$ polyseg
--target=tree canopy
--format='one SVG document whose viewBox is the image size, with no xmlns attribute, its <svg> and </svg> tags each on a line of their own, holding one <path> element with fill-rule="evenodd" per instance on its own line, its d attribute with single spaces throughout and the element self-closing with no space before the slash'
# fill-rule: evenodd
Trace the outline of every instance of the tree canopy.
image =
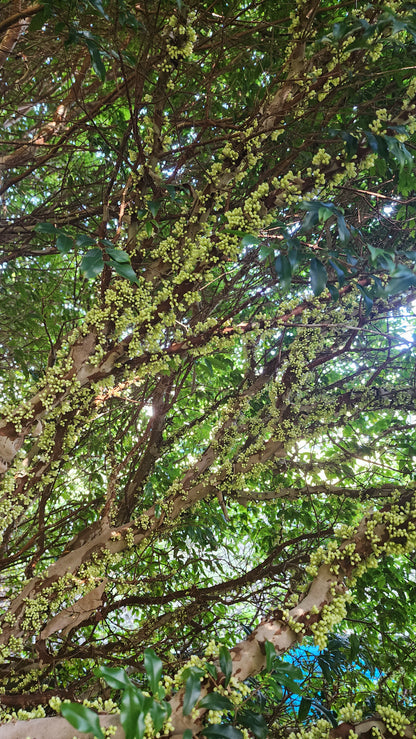
<svg viewBox="0 0 416 739">
<path fill-rule="evenodd" d="M 24 0 L 5 0 L 0 9 L 0 194 L 1 415 L 0 420 L 1 535 L 0 554 L 0 738 L 97 736 L 113 724 L 117 737 L 323 738 L 412 735 L 415 709 L 416 539 L 416 404 L 414 288 L 415 284 L 416 9 L 412 2 L 351 0 L 142 0 L 60 0 L 29 4 Z"/>
</svg>

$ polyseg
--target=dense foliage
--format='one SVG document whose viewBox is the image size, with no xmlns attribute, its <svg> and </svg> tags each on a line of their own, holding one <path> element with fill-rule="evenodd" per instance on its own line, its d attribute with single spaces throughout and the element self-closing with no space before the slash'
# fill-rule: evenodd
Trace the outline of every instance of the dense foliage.
<svg viewBox="0 0 416 739">
<path fill-rule="evenodd" d="M 416 12 L 413 3 L 321 0 L 188 0 L 59 0 L 30 5 L 24 0 L 8 0 L 0 7 L 1 348 L 0 501 L 1 634 L 0 699 L 4 709 L 0 737 L 74 736 L 72 727 L 53 715 L 61 699 L 79 703 L 62 709 L 75 726 L 104 737 L 97 718 L 79 704 L 101 708 L 101 725 L 118 704 L 126 737 L 159 736 L 280 737 L 312 727 L 312 737 L 365 734 L 373 724 L 385 735 L 402 735 L 414 718 L 416 591 L 416 483 L 415 272 Z M 14 726 L 15 718 L 46 716 Z"/>
</svg>

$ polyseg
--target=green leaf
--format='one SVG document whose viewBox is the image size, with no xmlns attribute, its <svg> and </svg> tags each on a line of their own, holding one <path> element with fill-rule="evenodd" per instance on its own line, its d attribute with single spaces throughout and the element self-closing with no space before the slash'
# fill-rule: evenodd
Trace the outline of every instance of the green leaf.
<svg viewBox="0 0 416 739">
<path fill-rule="evenodd" d="M 92 66 L 94 71 L 101 81 L 104 82 L 106 75 L 106 70 L 99 50 L 95 43 L 89 39 L 85 39 L 86 44 L 88 48 L 90 54 Z"/>
<path fill-rule="evenodd" d="M 138 279 L 136 274 L 130 264 L 125 262 L 121 263 L 111 260 L 111 265 L 118 275 L 128 280 L 133 283 L 138 283 Z"/>
<path fill-rule="evenodd" d="M 149 711 L 153 722 L 154 731 L 159 732 L 162 727 L 164 722 L 167 718 L 168 714 L 167 707 L 168 704 L 164 702 L 162 704 L 154 700 L 152 704 Z"/>
<path fill-rule="evenodd" d="M 286 289 L 290 286 L 292 274 L 292 268 L 289 259 L 284 255 L 279 254 L 274 261 L 274 265 L 276 272 L 279 277 L 280 284 L 282 289 Z"/>
<path fill-rule="evenodd" d="M 191 729 L 186 729 L 184 733 L 183 734 L 183 738 L 181 739 L 192 739 L 193 735 L 193 733 Z"/>
<path fill-rule="evenodd" d="M 346 275 L 345 271 L 333 260 L 329 258 L 329 263 L 334 270 L 337 276 L 339 285 L 341 288 L 343 284 L 344 284 Z"/>
<path fill-rule="evenodd" d="M 209 661 L 205 666 L 206 671 L 216 680 L 218 679 L 218 671 L 215 665 L 211 665 Z M 211 370 L 211 378 L 214 374 Z M 206 362 L 206 358 L 205 356 L 205 360 Z M 211 365 L 211 369 L 212 371 L 212 367 Z"/>
<path fill-rule="evenodd" d="M 145 723 L 144 721 L 146 713 L 144 703 L 144 695 L 137 689 L 131 688 L 124 691 L 120 705 L 120 720 L 126 735 L 125 739 L 143 739 L 145 728 Z"/>
<path fill-rule="evenodd" d="M 46 222 L 41 222 L 43 223 L 39 223 L 34 227 L 34 231 L 38 233 L 44 234 L 55 235 L 58 231 L 54 224 Z"/>
<path fill-rule="evenodd" d="M 245 710 L 245 711 L 238 714 L 238 719 L 239 723 L 250 730 L 254 735 L 258 739 L 266 739 L 268 732 L 268 727 L 264 719 L 261 715 L 249 710 Z"/>
<path fill-rule="evenodd" d="M 96 242 L 98 240 L 91 237 L 86 234 L 80 234 L 75 237 L 75 243 L 76 247 L 84 247 L 93 246 Z"/>
<path fill-rule="evenodd" d="M 204 728 L 201 733 L 208 738 L 213 737 L 217 737 L 220 739 L 243 739 L 243 735 L 242 732 L 229 724 L 213 724 L 209 726 Z"/>
<path fill-rule="evenodd" d="M 265 646 L 266 660 L 266 670 L 271 671 L 273 667 L 273 662 L 276 656 L 276 652 L 274 646 L 270 641 L 266 640 L 264 646 Z"/>
<path fill-rule="evenodd" d="M 230 699 L 216 692 L 212 692 L 205 695 L 202 699 L 198 704 L 198 708 L 206 708 L 211 710 L 215 710 L 219 711 L 224 710 L 230 711 L 235 708 L 234 704 L 230 700 Z"/>
<path fill-rule="evenodd" d="M 312 699 L 308 698 L 302 697 L 299 706 L 298 710 L 298 714 L 297 716 L 299 721 L 304 721 L 308 715 L 312 704 Z"/>
<path fill-rule="evenodd" d="M 403 142 L 399 142 L 395 137 L 385 135 L 384 137 L 383 137 L 387 145 L 388 150 L 393 157 L 398 161 L 400 169 L 403 169 L 403 167 L 407 166 L 412 169 L 413 165 L 413 159 L 412 155 L 406 147 Z"/>
<path fill-rule="evenodd" d="M 95 712 L 83 705 L 75 703 L 62 703 L 61 708 L 61 714 L 73 727 L 79 731 L 87 733 L 92 733 L 96 739 L 105 739 L 103 731 L 101 729 L 98 716 Z"/>
<path fill-rule="evenodd" d="M 148 208 L 152 214 L 153 218 L 156 218 L 158 212 L 161 206 L 161 200 L 156 200 L 152 201 L 149 201 L 147 204 Z"/>
<path fill-rule="evenodd" d="M 315 257 L 311 259 L 310 268 L 311 284 L 312 290 L 315 296 L 317 296 L 322 293 L 326 285 L 328 276 L 325 266 Z"/>
<path fill-rule="evenodd" d="M 351 234 L 349 228 L 347 227 L 345 219 L 343 215 L 339 215 L 337 218 L 337 223 L 339 236 L 342 243 L 345 244 L 350 240 Z"/>
<path fill-rule="evenodd" d="M 265 261 L 271 257 L 273 257 L 275 249 L 274 246 L 271 246 L 267 244 L 263 244 L 260 246 L 259 253 L 259 258 L 261 261 Z"/>
<path fill-rule="evenodd" d="M 56 247 L 60 253 L 66 254 L 69 253 L 74 246 L 74 242 L 73 238 L 69 236 L 64 233 L 59 233 L 56 242 Z"/>
<path fill-rule="evenodd" d="M 331 295 L 333 301 L 335 301 L 339 299 L 339 291 L 336 287 L 336 286 L 330 283 L 327 283 L 327 288 Z"/>
<path fill-rule="evenodd" d="M 145 670 L 149 679 L 149 684 L 152 692 L 156 693 L 161 676 L 162 675 L 163 665 L 162 661 L 160 659 L 152 649 L 149 648 L 144 650 L 144 662 Z"/>
<path fill-rule="evenodd" d="M 232 673 L 232 661 L 230 653 L 226 646 L 222 645 L 219 650 L 219 657 L 220 667 L 225 676 L 224 687 L 227 687 L 231 677 Z"/>
<path fill-rule="evenodd" d="M 410 287 L 414 287 L 416 284 L 416 275 L 410 270 L 402 266 L 387 284 L 386 293 L 389 295 L 395 295 L 407 291 Z"/>
<path fill-rule="evenodd" d="M 88 0 L 89 4 L 100 14 L 105 18 L 107 19 L 108 17 L 101 2 L 101 0 Z"/>
<path fill-rule="evenodd" d="M 183 713 L 185 716 L 189 714 L 196 703 L 200 695 L 201 690 L 200 675 L 193 671 L 189 675 L 186 681 L 185 686 L 185 691 L 183 707 Z"/>
<path fill-rule="evenodd" d="M 120 249 L 111 247 L 107 247 L 106 252 L 110 257 L 113 260 L 121 264 L 126 263 L 130 263 L 130 257 L 127 253 Z"/>
<path fill-rule="evenodd" d="M 125 670 L 121 668 L 113 668 L 105 666 L 101 666 L 96 672 L 96 674 L 104 678 L 109 687 L 119 690 L 129 689 L 134 687 Z"/>
<path fill-rule="evenodd" d="M 349 639 L 350 643 L 350 661 L 354 661 L 358 655 L 360 647 L 360 637 L 356 634 L 352 634 Z"/>
<path fill-rule="evenodd" d="M 50 3 L 45 3 L 39 6 L 39 10 L 32 18 L 28 29 L 28 33 L 32 33 L 42 28 L 42 27 L 51 16 L 51 7 Z"/>
<path fill-rule="evenodd" d="M 250 234 L 246 234 L 242 237 L 241 242 L 242 247 L 247 247 L 255 245 L 259 245 L 261 243 L 261 239 L 257 237 Z"/>
<path fill-rule="evenodd" d="M 95 248 L 96 249 L 89 250 L 82 259 L 80 266 L 81 271 L 88 279 L 92 279 L 96 277 L 102 270 L 104 266 L 103 255 L 101 249 Z"/>
<path fill-rule="evenodd" d="M 373 305 L 373 300 L 366 289 L 362 286 L 358 284 L 358 287 L 362 295 L 365 306 L 366 311 L 366 315 L 370 313 Z"/>
</svg>

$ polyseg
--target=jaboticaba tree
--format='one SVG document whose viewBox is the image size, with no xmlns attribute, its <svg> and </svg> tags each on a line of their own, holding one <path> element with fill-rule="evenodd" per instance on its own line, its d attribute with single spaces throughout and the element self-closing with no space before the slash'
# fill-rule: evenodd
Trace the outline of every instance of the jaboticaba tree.
<svg viewBox="0 0 416 739">
<path fill-rule="evenodd" d="M 29 4 L 28 0 L 5 0 L 0 9 L 0 245 L 0 384 L 0 528 L 0 739 L 51 738 L 109 734 L 129 739 L 157 736 L 304 739 L 413 735 L 416 675 L 414 666 L 416 512 L 414 462 L 416 456 L 415 287 L 416 8 L 412 2 L 232 0 L 70 0 Z"/>
</svg>

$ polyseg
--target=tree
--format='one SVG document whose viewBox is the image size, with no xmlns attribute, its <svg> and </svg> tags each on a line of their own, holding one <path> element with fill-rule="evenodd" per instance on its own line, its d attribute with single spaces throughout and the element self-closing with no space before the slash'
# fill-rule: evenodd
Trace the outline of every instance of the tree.
<svg viewBox="0 0 416 739">
<path fill-rule="evenodd" d="M 102 731 L 82 701 L 101 708 L 101 725 L 119 725 L 117 736 L 168 736 L 275 737 L 302 730 L 305 736 L 367 734 L 372 725 L 388 736 L 408 734 L 414 717 L 415 531 L 415 427 L 414 312 L 416 207 L 414 166 L 416 86 L 414 55 L 416 13 L 412 3 L 317 0 L 290 2 L 77 0 L 35 4 L 12 0 L 0 8 L 2 120 L 1 151 L 1 353 L 3 407 L 0 426 L 1 516 L 1 701 L 4 708 L 0 737 L 73 736 L 73 727 L 53 712 L 61 699 L 78 704 L 61 709 L 79 730 Z M 110 697 L 122 705 L 121 721 L 111 713 Z"/>
</svg>

